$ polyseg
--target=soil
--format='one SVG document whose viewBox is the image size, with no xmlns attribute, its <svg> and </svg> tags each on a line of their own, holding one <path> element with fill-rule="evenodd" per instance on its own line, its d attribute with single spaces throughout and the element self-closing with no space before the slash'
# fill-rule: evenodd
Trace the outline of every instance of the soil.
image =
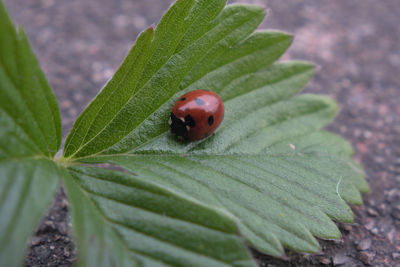
<svg viewBox="0 0 400 267">
<path fill-rule="evenodd" d="M 354 224 L 339 224 L 343 236 L 341 241 L 320 241 L 322 249 L 318 255 L 303 254 L 287 252 L 287 259 L 275 259 L 253 251 L 261 266 L 400 266 L 400 78 L 400 32 L 398 28 L 400 21 L 400 6 L 397 0 L 378 1 L 374 0 L 321 1 L 317 0 L 243 0 L 238 2 L 259 4 L 269 8 L 269 15 L 261 28 L 273 28 L 288 31 L 295 36 L 293 45 L 283 59 L 298 59 L 311 60 L 317 64 L 318 70 L 314 79 L 307 87 L 306 92 L 329 95 L 337 100 L 341 108 L 339 115 L 328 129 L 341 135 L 351 142 L 355 149 L 355 159 L 365 167 L 371 190 L 364 198 L 364 206 L 352 207 L 355 214 Z M 123 59 L 139 32 L 147 26 L 156 22 L 172 0 L 72 0 L 66 1 L 44 0 L 4 0 L 15 22 L 23 25 L 42 66 L 59 101 L 63 120 L 64 139 L 74 120 L 110 77 Z M 60 189 L 46 216 L 29 244 L 25 262 L 26 266 L 70 266 L 76 259 L 76 250 L 72 241 L 68 212 L 68 203 L 64 191 Z"/>
</svg>

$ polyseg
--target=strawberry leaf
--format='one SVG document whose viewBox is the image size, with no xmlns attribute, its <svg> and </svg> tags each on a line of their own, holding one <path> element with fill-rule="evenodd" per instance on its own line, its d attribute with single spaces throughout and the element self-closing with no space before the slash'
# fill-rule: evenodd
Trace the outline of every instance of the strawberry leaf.
<svg viewBox="0 0 400 267">
<path fill-rule="evenodd" d="M 264 9 L 247 5 L 225 5 L 225 1 L 196 1 L 182 0 L 175 3 L 164 16 L 154 31 L 152 27 L 143 32 L 115 75 L 79 118 L 67 139 L 64 156 L 71 160 L 89 163 L 107 162 L 119 165 L 144 180 L 154 182 L 172 191 L 215 208 L 224 210 L 236 218 L 241 233 L 249 243 L 262 252 L 276 256 L 282 255 L 284 246 L 301 252 L 317 252 L 320 246 L 315 238 L 338 239 L 341 234 L 332 220 L 351 222 L 354 216 L 347 204 L 361 204 L 360 193 L 368 190 L 362 171 L 350 158 L 352 148 L 338 136 L 320 130 L 336 116 L 337 106 L 332 100 L 314 95 L 297 95 L 314 74 L 314 66 L 305 62 L 274 63 L 290 45 L 292 38 L 288 34 L 275 31 L 255 31 L 264 16 Z M 182 143 L 169 133 L 167 120 L 174 102 L 184 93 L 196 89 L 210 89 L 220 94 L 225 104 L 225 119 L 215 135 L 195 143 Z"/>
</svg>

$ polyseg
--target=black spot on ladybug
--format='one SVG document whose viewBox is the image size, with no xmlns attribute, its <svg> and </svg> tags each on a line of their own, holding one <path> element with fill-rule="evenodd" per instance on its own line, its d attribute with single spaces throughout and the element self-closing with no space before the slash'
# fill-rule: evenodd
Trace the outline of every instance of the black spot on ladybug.
<svg viewBox="0 0 400 267">
<path fill-rule="evenodd" d="M 209 136 L 209 133 L 205 133 L 204 135 L 204 139 L 205 138 Z"/>
<path fill-rule="evenodd" d="M 172 111 L 170 117 L 171 121 L 170 128 L 172 133 L 178 135 L 176 136 L 181 137 L 184 139 L 188 139 L 188 132 L 186 127 L 186 123 L 179 118 L 175 116 L 173 112 Z"/>
<path fill-rule="evenodd" d="M 191 116 L 190 115 L 186 115 L 188 116 L 185 116 L 185 124 L 190 127 L 194 127 L 195 126 L 195 122 Z"/>
<path fill-rule="evenodd" d="M 179 100 L 181 101 L 185 101 L 186 99 L 187 98 L 183 97 Z"/>
<path fill-rule="evenodd" d="M 211 126 L 214 122 L 214 118 L 212 115 L 208 117 L 208 125 Z"/>
<path fill-rule="evenodd" d="M 195 101 L 197 105 L 201 106 L 205 104 L 205 102 L 199 98 L 195 98 L 194 101 Z"/>
</svg>

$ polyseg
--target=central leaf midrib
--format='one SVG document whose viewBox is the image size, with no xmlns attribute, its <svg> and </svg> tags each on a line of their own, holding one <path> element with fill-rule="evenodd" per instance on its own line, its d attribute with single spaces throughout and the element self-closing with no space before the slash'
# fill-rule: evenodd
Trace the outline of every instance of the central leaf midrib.
<svg viewBox="0 0 400 267">
<path fill-rule="evenodd" d="M 291 154 L 254 154 L 244 153 L 222 154 L 211 154 L 207 153 L 199 154 L 176 154 L 172 153 L 156 154 L 141 154 L 136 154 L 114 155 L 115 156 L 121 157 L 125 156 L 132 157 L 138 156 L 153 157 L 168 157 L 166 158 L 175 157 L 184 157 L 188 159 L 187 157 L 195 157 L 199 156 L 200 157 L 204 156 L 211 157 L 219 157 L 230 158 L 238 160 L 238 157 L 245 156 L 255 156 L 260 157 L 264 155 L 268 157 L 275 157 L 280 158 L 284 160 L 287 156 L 294 156 Z M 311 191 L 307 188 L 304 187 L 300 184 L 296 183 L 296 185 L 309 192 L 312 194 L 316 194 L 320 197 L 326 201 L 330 203 L 330 200 L 323 195 L 322 195 L 317 192 Z M 98 158 L 108 157 L 112 158 L 113 155 L 105 155 Z M 168 166 L 162 165 L 169 169 L 176 171 L 176 170 Z M 293 171 L 284 166 L 279 166 L 286 169 L 291 172 Z M 283 178 L 283 177 L 275 173 L 270 173 L 273 175 L 277 175 Z M 294 183 L 290 180 L 284 179 L 290 183 Z M 263 171 L 269 172 L 269 170 L 261 169 Z M 302 199 L 306 202 L 307 200 Z M 200 183 L 197 179 L 196 181 Z M 255 167 L 259 168 L 258 166 Z M 291 194 L 290 192 L 287 193 Z M 313 155 L 313 153 L 310 154 Z"/>
<path fill-rule="evenodd" d="M 108 160 L 112 160 L 113 158 L 149 156 L 165 157 L 178 156 L 205 156 L 210 157 L 217 156 L 221 157 L 238 156 L 260 156 L 277 157 L 281 157 L 294 156 L 293 153 L 286 152 L 282 153 L 274 153 L 274 154 L 262 152 L 263 153 L 240 153 L 236 152 L 232 153 L 223 153 L 225 152 L 219 153 L 210 152 L 190 153 L 186 152 L 182 153 L 176 153 L 172 152 L 164 153 L 166 152 L 160 153 L 158 152 L 154 153 L 150 153 L 147 151 L 141 151 L 143 152 L 127 153 L 109 154 L 91 155 L 74 159 L 74 162 L 89 163 L 104 163 Z M 317 152 L 302 152 L 302 155 L 315 155 Z M 319 153 L 317 154 L 322 156 L 325 155 L 331 156 L 329 154 Z"/>
</svg>

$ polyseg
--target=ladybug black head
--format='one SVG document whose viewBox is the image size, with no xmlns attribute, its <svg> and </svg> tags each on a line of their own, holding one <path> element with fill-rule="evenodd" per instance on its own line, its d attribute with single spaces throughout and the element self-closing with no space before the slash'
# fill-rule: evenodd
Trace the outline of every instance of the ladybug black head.
<svg viewBox="0 0 400 267">
<path fill-rule="evenodd" d="M 179 118 L 174 115 L 175 114 L 171 112 L 170 118 L 169 121 L 169 125 L 172 133 L 186 140 L 188 139 L 188 126 L 184 119 Z"/>
</svg>

